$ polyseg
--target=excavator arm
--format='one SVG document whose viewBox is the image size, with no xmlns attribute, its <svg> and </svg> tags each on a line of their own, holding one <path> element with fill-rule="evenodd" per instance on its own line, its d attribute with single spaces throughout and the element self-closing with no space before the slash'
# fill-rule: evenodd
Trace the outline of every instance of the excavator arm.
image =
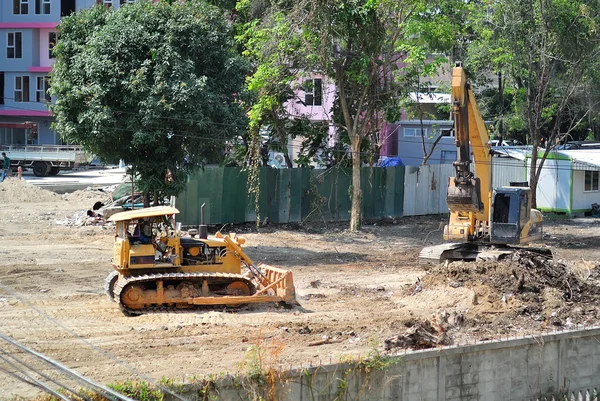
<svg viewBox="0 0 600 401">
<path fill-rule="evenodd" d="M 449 178 L 447 198 L 447 203 L 451 213 L 449 223 L 444 229 L 444 240 L 462 240 L 471 241 L 487 234 L 489 227 L 489 223 L 491 195 L 491 159 L 488 134 L 463 68 L 458 66 L 453 69 L 452 86 L 452 106 L 454 122 L 455 144 L 457 148 L 457 159 L 453 164 L 455 171 L 455 176 Z M 471 171 L 471 164 L 474 164 L 474 171 Z"/>
<path fill-rule="evenodd" d="M 528 187 L 512 186 L 492 189 L 492 162 L 487 131 L 464 71 L 459 65 L 453 69 L 452 88 L 452 101 L 457 158 L 453 164 L 455 171 L 455 176 L 449 178 L 447 200 L 450 213 L 449 223 L 444 227 L 444 241 L 458 241 L 423 248 L 418 258 L 422 263 L 477 259 L 498 260 L 514 253 L 514 249 L 523 249 L 521 245 L 531 243 L 542 239 L 542 216 L 538 210 L 531 209 L 530 191 Z M 544 257 L 551 257 L 551 253 L 548 249 L 527 247 L 528 251 Z"/>
</svg>

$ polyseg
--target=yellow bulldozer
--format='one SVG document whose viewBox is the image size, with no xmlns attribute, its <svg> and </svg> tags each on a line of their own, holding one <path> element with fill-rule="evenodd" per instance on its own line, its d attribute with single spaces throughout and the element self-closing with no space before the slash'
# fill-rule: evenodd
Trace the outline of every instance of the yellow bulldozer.
<svg viewBox="0 0 600 401">
<path fill-rule="evenodd" d="M 112 265 L 114 269 L 105 279 L 105 292 L 111 300 L 118 303 L 125 315 L 136 315 L 150 311 L 191 308 L 203 305 L 238 306 L 253 303 L 278 303 L 295 304 L 295 290 L 291 271 L 262 264 L 256 265 L 244 252 L 241 246 L 246 241 L 243 237 L 232 234 L 224 235 L 219 232 L 210 239 L 206 234 L 206 229 L 200 231 L 198 237 L 182 236 L 175 221 L 178 209 L 168 206 L 157 206 L 148 208 L 126 211 L 112 215 L 108 220 L 114 222 L 116 227 Z"/>
</svg>

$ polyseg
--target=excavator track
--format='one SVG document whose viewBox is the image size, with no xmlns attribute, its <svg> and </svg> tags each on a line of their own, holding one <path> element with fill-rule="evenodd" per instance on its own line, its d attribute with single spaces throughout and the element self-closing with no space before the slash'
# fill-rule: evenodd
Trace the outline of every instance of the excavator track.
<svg viewBox="0 0 600 401">
<path fill-rule="evenodd" d="M 447 243 L 426 247 L 422 249 L 419 255 L 419 260 L 420 264 L 433 264 L 463 260 L 464 261 L 474 261 L 478 260 L 497 261 L 510 257 L 517 251 L 521 251 L 551 259 L 553 254 L 549 249 L 521 246 L 513 246 L 501 244 L 458 243 Z"/>
<path fill-rule="evenodd" d="M 113 288 L 114 299 L 119 305 L 123 313 L 127 315 L 138 315 L 151 312 L 166 312 L 194 308 L 193 304 L 185 300 L 178 302 L 170 302 L 161 304 L 153 303 L 146 304 L 141 308 L 133 309 L 127 306 L 124 301 L 123 297 L 128 288 L 135 286 L 142 286 L 147 283 L 154 283 L 165 280 L 183 283 L 201 282 L 205 280 L 211 284 L 219 284 L 223 285 L 228 283 L 241 282 L 246 284 L 250 293 L 246 295 L 250 296 L 255 293 L 255 284 L 248 278 L 239 274 L 223 273 L 197 272 L 175 272 L 171 273 L 145 274 L 138 276 L 120 276 Z M 226 301 L 221 305 L 229 305 Z"/>
</svg>

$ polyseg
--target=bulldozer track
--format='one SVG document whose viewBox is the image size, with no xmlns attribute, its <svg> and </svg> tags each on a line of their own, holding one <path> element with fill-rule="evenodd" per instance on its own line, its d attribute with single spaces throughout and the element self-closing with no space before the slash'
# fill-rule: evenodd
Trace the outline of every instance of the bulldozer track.
<svg viewBox="0 0 600 401">
<path fill-rule="evenodd" d="M 126 307 L 121 300 L 121 292 L 129 285 L 150 282 L 154 282 L 158 280 L 213 279 L 224 279 L 232 281 L 242 281 L 246 283 L 251 290 L 251 294 L 255 292 L 255 286 L 253 282 L 247 278 L 239 274 L 225 273 L 189 272 L 191 273 L 176 272 L 172 273 L 146 274 L 138 276 L 132 276 L 126 277 L 120 276 L 113 289 L 114 296 L 114 300 L 119 303 L 120 308 L 123 313 L 127 315 L 137 315 L 151 313 L 186 312 L 176 305 L 160 305 L 148 306 L 142 309 L 131 309 Z M 195 306 L 186 303 L 181 305 L 189 309 Z"/>
<path fill-rule="evenodd" d="M 112 270 L 105 279 L 104 284 L 104 290 L 107 296 L 111 301 L 115 302 L 114 291 L 114 287 L 118 278 L 119 274 L 117 270 Z"/>
</svg>

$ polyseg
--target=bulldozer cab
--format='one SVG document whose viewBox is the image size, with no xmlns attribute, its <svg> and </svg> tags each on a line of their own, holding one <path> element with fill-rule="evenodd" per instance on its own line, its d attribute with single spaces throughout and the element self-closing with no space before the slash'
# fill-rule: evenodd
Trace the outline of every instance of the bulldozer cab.
<svg viewBox="0 0 600 401">
<path fill-rule="evenodd" d="M 113 258 L 114 263 L 121 269 L 130 268 L 143 268 L 156 267 L 161 264 L 167 264 L 174 265 L 180 262 L 180 248 L 177 237 L 172 234 L 173 224 L 168 217 L 179 212 L 176 208 L 162 206 L 149 209 L 142 209 L 129 211 L 116 214 L 108 219 L 116 223 L 116 231 Z"/>
<path fill-rule="evenodd" d="M 491 233 L 490 238 L 492 243 L 507 244 L 517 244 L 521 243 L 521 233 L 530 220 L 530 189 L 522 187 L 504 187 L 493 190 L 490 230 Z"/>
</svg>

